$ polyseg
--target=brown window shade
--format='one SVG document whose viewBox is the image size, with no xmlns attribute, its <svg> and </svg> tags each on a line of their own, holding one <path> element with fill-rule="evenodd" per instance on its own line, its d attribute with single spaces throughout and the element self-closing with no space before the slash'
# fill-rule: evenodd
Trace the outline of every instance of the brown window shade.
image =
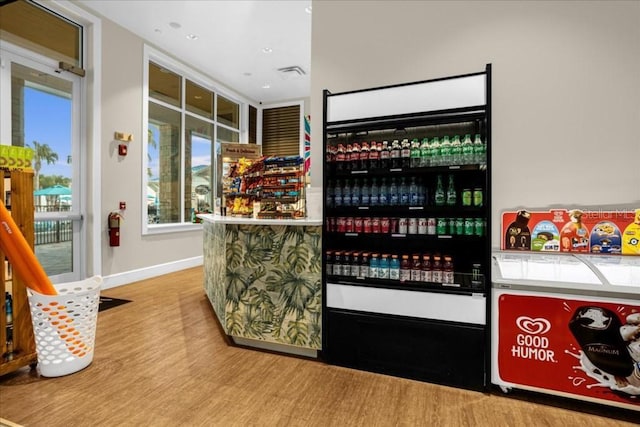
<svg viewBox="0 0 640 427">
<path fill-rule="evenodd" d="M 266 156 L 278 156 L 299 155 L 300 151 L 300 105 L 265 109 L 263 111 L 262 148 L 262 154 Z"/>
<path fill-rule="evenodd" d="M 248 144 L 257 144 L 257 109 L 249 104 L 249 121 Z"/>
</svg>

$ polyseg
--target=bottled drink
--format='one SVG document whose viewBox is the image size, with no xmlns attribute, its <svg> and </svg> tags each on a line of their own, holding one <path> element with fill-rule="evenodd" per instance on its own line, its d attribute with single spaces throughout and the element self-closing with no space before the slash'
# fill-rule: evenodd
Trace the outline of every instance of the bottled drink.
<svg viewBox="0 0 640 427">
<path fill-rule="evenodd" d="M 401 146 L 398 140 L 394 140 L 391 147 L 390 152 L 390 167 L 393 168 L 400 168 L 401 166 Z"/>
<path fill-rule="evenodd" d="M 423 167 L 428 167 L 431 165 L 430 158 L 431 151 L 430 150 L 430 146 L 428 140 L 428 138 L 423 138 L 423 139 L 420 146 L 420 166 Z"/>
<path fill-rule="evenodd" d="M 378 278 L 383 279 L 389 279 L 389 255 L 387 254 L 382 254 L 382 255 L 379 262 L 378 273 Z"/>
<path fill-rule="evenodd" d="M 336 276 L 341 276 L 342 274 L 342 252 L 340 251 L 335 251 L 334 253 L 333 266 L 333 275 Z"/>
<path fill-rule="evenodd" d="M 410 201 L 409 187 L 407 185 L 404 177 L 402 177 L 401 180 L 399 188 L 400 198 L 400 204 L 403 206 L 408 206 Z"/>
<path fill-rule="evenodd" d="M 458 135 L 454 135 L 451 145 L 451 154 L 452 164 L 455 165 L 461 165 L 462 163 L 462 148 L 459 137 Z"/>
<path fill-rule="evenodd" d="M 334 191 L 333 182 L 330 180 L 327 181 L 327 186 L 325 196 L 325 203 L 326 207 L 331 208 L 335 207 L 334 206 Z"/>
<path fill-rule="evenodd" d="M 346 145 L 345 155 L 344 166 L 344 170 L 348 171 L 351 170 L 351 164 L 353 147 L 351 143 Z"/>
<path fill-rule="evenodd" d="M 329 250 L 325 252 L 325 267 L 326 275 L 330 276 L 333 275 L 333 265 L 334 261 L 333 252 Z"/>
<path fill-rule="evenodd" d="M 437 182 L 436 189 L 434 197 L 434 201 L 436 206 L 444 206 L 445 204 L 445 199 L 446 197 L 442 180 L 442 175 L 438 175 L 437 178 Z"/>
<path fill-rule="evenodd" d="M 345 148 L 343 144 L 338 144 L 338 146 L 336 154 L 336 167 L 337 171 L 342 171 L 346 170 L 345 165 L 344 167 L 345 162 L 346 152 Z"/>
<path fill-rule="evenodd" d="M 441 256 L 438 254 L 434 254 L 432 264 L 432 282 L 441 283 L 443 283 L 443 276 Z"/>
<path fill-rule="evenodd" d="M 451 151 L 451 144 L 448 136 L 444 136 L 440 146 L 441 166 L 447 166 L 452 164 Z"/>
<path fill-rule="evenodd" d="M 367 178 L 363 179 L 362 185 L 360 191 L 361 205 L 364 206 L 369 206 L 370 204 L 370 190 Z"/>
<path fill-rule="evenodd" d="M 414 176 L 415 177 L 411 177 L 411 182 L 409 186 L 409 205 L 412 206 L 421 206 L 420 201 L 420 195 L 418 186 L 416 182 L 416 177 Z"/>
<path fill-rule="evenodd" d="M 374 252 L 371 256 L 370 260 L 369 269 L 369 277 L 374 278 L 374 279 L 379 278 L 379 262 L 378 258 L 379 254 Z"/>
<path fill-rule="evenodd" d="M 370 261 L 369 258 L 369 253 L 364 251 L 361 255 L 360 260 L 359 277 L 365 278 L 369 277 L 369 265 Z"/>
<path fill-rule="evenodd" d="M 334 194 L 334 206 L 337 207 L 341 207 L 342 205 L 342 188 L 340 180 L 336 180 L 333 192 Z"/>
<path fill-rule="evenodd" d="M 474 163 L 481 165 L 486 163 L 486 145 L 482 142 L 480 134 L 476 134 L 473 145 L 474 153 Z"/>
<path fill-rule="evenodd" d="M 474 149 L 470 134 L 465 134 L 462 144 L 462 164 L 474 164 Z"/>
<path fill-rule="evenodd" d="M 351 191 L 351 206 L 360 206 L 361 200 L 361 188 L 359 184 L 359 180 L 355 179 L 354 184 Z"/>
<path fill-rule="evenodd" d="M 400 266 L 400 275 L 399 277 L 401 282 L 405 282 L 410 280 L 411 267 L 409 259 L 409 255 L 402 255 L 402 258 Z"/>
<path fill-rule="evenodd" d="M 453 174 L 450 174 L 449 177 L 447 190 L 446 195 L 446 205 L 449 206 L 455 206 L 457 201 L 457 197 L 454 182 L 454 178 Z"/>
<path fill-rule="evenodd" d="M 440 143 L 438 137 L 434 137 L 432 140 L 430 147 L 430 166 L 438 166 L 442 165 L 440 147 Z"/>
<path fill-rule="evenodd" d="M 453 284 L 454 282 L 454 272 L 452 260 L 451 256 L 446 255 L 444 256 L 443 271 L 443 278 L 442 283 Z"/>
<path fill-rule="evenodd" d="M 399 280 L 400 268 L 400 263 L 397 255 L 393 254 L 391 258 L 389 265 L 389 278 L 392 280 Z"/>
<path fill-rule="evenodd" d="M 382 143 L 382 147 L 380 153 L 380 167 L 383 169 L 388 169 L 390 166 L 390 151 L 391 147 L 389 146 L 388 141 L 383 141 Z"/>
<path fill-rule="evenodd" d="M 388 206 L 390 202 L 389 189 L 386 183 L 386 178 L 382 178 L 381 183 L 379 189 L 379 205 L 382 206 Z"/>
<path fill-rule="evenodd" d="M 406 169 L 411 167 L 411 145 L 408 140 L 406 138 L 402 140 L 401 145 L 401 161 L 400 163 L 402 168 Z"/>
<path fill-rule="evenodd" d="M 351 276 L 351 252 L 349 251 L 344 251 L 342 257 L 342 275 L 345 276 Z"/>
<path fill-rule="evenodd" d="M 350 160 L 350 169 L 353 170 L 358 170 L 360 165 L 360 144 L 356 142 L 356 143 L 353 144 L 352 149 Z"/>
<path fill-rule="evenodd" d="M 353 252 L 351 259 L 351 277 L 358 277 L 360 273 L 360 252 Z"/>
<path fill-rule="evenodd" d="M 410 275 L 410 280 L 413 281 L 420 281 L 421 273 L 421 264 L 420 257 L 418 254 L 414 254 L 413 256 L 412 254 L 412 259 Z"/>
<path fill-rule="evenodd" d="M 422 258 L 421 271 L 420 281 L 425 282 L 431 282 L 432 280 L 431 269 L 431 264 L 430 255 L 428 254 L 423 254 Z"/>
<path fill-rule="evenodd" d="M 380 159 L 379 152 L 377 147 L 377 143 L 375 141 L 371 141 L 371 143 L 369 153 L 369 168 L 374 169 L 380 168 L 379 167 L 379 157 Z"/>
<path fill-rule="evenodd" d="M 400 201 L 400 198 L 398 186 L 397 186 L 395 178 L 391 178 L 391 182 L 389 188 L 389 205 L 392 206 L 398 206 Z"/>
<path fill-rule="evenodd" d="M 368 142 L 362 142 L 360 151 L 359 160 L 359 169 L 362 170 L 367 170 L 369 166 L 369 157 L 370 151 Z"/>
<path fill-rule="evenodd" d="M 372 181 L 370 195 L 370 200 L 369 205 L 372 206 L 377 206 L 381 205 L 379 189 L 377 183 L 376 178 L 372 178 Z"/>
<path fill-rule="evenodd" d="M 342 205 L 346 207 L 352 206 L 351 205 L 351 187 L 350 182 L 349 180 L 345 180 L 344 186 L 342 192 Z"/>
<path fill-rule="evenodd" d="M 414 138 L 411 142 L 410 156 L 411 162 L 410 166 L 413 168 L 416 168 L 421 166 L 421 152 L 420 143 L 418 139 Z"/>
</svg>

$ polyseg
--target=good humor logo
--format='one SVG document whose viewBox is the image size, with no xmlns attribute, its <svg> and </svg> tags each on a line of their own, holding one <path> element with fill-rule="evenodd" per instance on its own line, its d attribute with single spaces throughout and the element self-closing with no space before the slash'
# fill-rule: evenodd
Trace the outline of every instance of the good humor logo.
<svg viewBox="0 0 640 427">
<path fill-rule="evenodd" d="M 533 318 L 526 316 L 521 316 L 516 319 L 516 326 L 523 332 L 516 335 L 516 344 L 512 346 L 511 353 L 513 357 L 556 363 L 554 351 L 549 349 L 549 339 L 543 335 L 550 331 L 551 327 L 551 323 L 547 319 L 541 318 Z"/>
</svg>

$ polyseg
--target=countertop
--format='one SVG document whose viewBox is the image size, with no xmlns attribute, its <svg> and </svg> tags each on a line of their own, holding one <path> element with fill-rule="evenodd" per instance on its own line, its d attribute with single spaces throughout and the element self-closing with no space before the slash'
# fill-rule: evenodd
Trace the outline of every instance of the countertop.
<svg viewBox="0 0 640 427">
<path fill-rule="evenodd" d="M 302 219 L 266 219 L 244 218 L 229 216 L 225 216 L 210 214 L 199 214 L 196 216 L 204 221 L 212 223 L 229 224 L 260 225 L 283 225 L 306 226 L 321 226 L 323 222 L 321 218 L 315 218 L 311 217 Z"/>
</svg>

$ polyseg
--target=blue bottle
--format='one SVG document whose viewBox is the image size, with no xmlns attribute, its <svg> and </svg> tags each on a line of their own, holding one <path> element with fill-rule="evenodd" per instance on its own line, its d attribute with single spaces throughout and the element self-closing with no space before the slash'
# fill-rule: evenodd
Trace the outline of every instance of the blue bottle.
<svg viewBox="0 0 640 427">
<path fill-rule="evenodd" d="M 326 196 L 325 203 L 326 207 L 331 208 L 335 207 L 334 206 L 334 191 L 333 182 L 329 180 L 327 183 Z"/>
<path fill-rule="evenodd" d="M 378 255 L 377 253 L 373 253 L 370 259 L 370 262 L 369 277 L 375 279 L 379 277 L 379 266 Z"/>
<path fill-rule="evenodd" d="M 360 192 L 361 204 L 363 206 L 369 206 L 370 204 L 370 188 L 369 188 L 367 179 L 363 179 L 363 181 Z"/>
<path fill-rule="evenodd" d="M 420 194 L 418 185 L 416 181 L 416 177 L 412 177 L 411 182 L 409 186 L 409 202 L 410 206 L 422 206 L 420 203 Z"/>
<path fill-rule="evenodd" d="M 401 177 L 401 182 L 399 187 L 400 199 L 400 204 L 403 206 L 408 206 L 410 202 L 410 198 L 409 189 L 406 183 L 405 177 Z"/>
<path fill-rule="evenodd" d="M 345 180 L 345 182 L 342 193 L 342 205 L 346 207 L 352 206 L 351 205 L 351 188 L 349 180 Z"/>
<path fill-rule="evenodd" d="M 359 184 L 359 183 L 358 179 L 354 180 L 354 184 L 351 191 L 351 206 L 360 206 L 361 202 L 361 188 Z"/>
<path fill-rule="evenodd" d="M 336 180 L 336 181 L 333 192 L 334 196 L 334 206 L 337 207 L 341 207 L 342 205 L 342 188 L 340 180 Z"/>
<path fill-rule="evenodd" d="M 379 190 L 378 186 L 376 182 L 376 178 L 373 178 L 372 181 L 370 193 L 370 206 L 379 206 L 380 204 L 380 197 Z"/>
<path fill-rule="evenodd" d="M 378 278 L 383 279 L 389 279 L 389 262 L 388 255 L 386 254 L 382 254 L 381 258 L 379 261 L 378 274 Z"/>
<path fill-rule="evenodd" d="M 389 195 L 390 203 L 388 203 L 392 206 L 398 206 L 400 202 L 400 197 L 398 187 L 395 178 L 392 178 L 391 183 L 389 187 Z"/>
<path fill-rule="evenodd" d="M 389 265 L 389 278 L 392 280 L 399 280 L 400 270 L 400 263 L 397 255 L 393 254 L 391 258 Z"/>
<path fill-rule="evenodd" d="M 381 184 L 379 190 L 379 205 L 382 206 L 388 206 L 390 202 L 389 197 L 389 192 L 388 188 L 386 184 L 386 179 L 382 177 Z"/>
</svg>

